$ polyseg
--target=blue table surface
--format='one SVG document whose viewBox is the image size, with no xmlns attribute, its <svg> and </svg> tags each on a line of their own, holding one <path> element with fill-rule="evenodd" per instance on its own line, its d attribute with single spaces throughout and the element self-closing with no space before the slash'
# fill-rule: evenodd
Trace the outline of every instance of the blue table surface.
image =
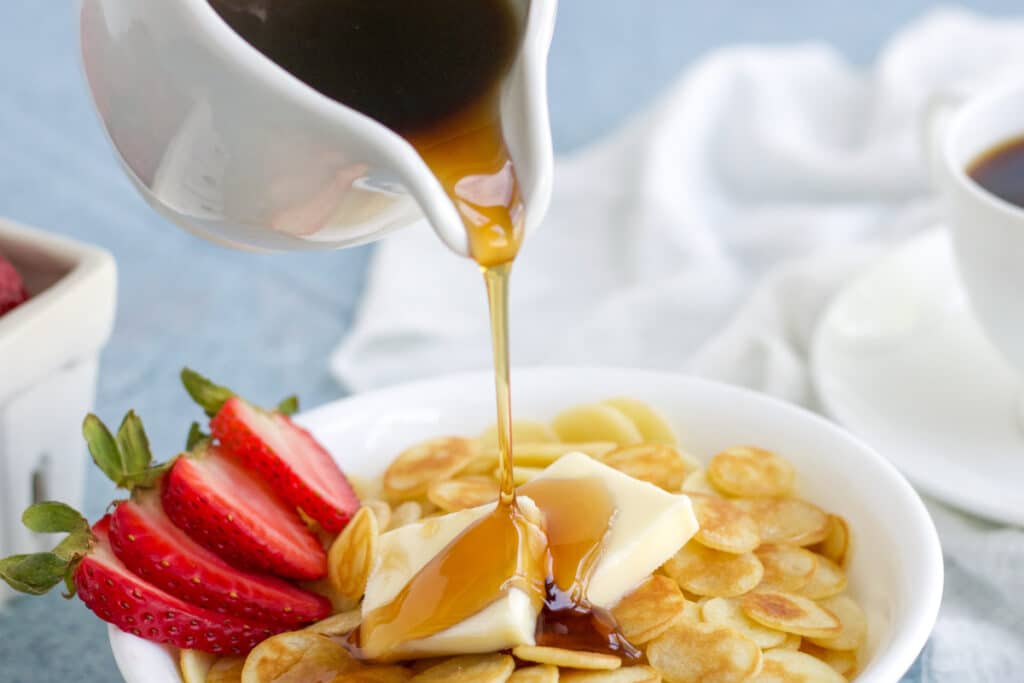
<svg viewBox="0 0 1024 683">
<path fill-rule="evenodd" d="M 194 411 L 178 383 L 179 368 L 189 364 L 260 402 L 269 402 L 292 390 L 310 407 L 345 395 L 327 372 L 326 357 L 350 327 L 364 284 L 370 247 L 323 254 L 259 255 L 229 251 L 198 241 L 154 214 L 132 189 L 113 158 L 89 104 L 77 60 L 75 2 L 52 0 L 3 0 L 0 25 L 0 214 L 101 245 L 116 254 L 120 272 L 119 313 L 113 338 L 103 355 L 96 412 L 113 422 L 132 406 L 144 416 L 156 453 L 170 455 L 179 447 Z M 684 0 L 562 0 L 550 65 L 552 123 L 557 151 L 569 151 L 600 136 L 647 102 L 693 60 L 717 46 L 739 42 L 827 41 L 856 62 L 867 63 L 892 32 L 937 3 L 922 0 L 800 1 Z M 57 595 L 20 600 L 0 612 L 0 683 L 52 681 L 109 682 L 120 680 L 105 640 L 105 627 L 78 602 L 66 604 Z M 113 496 L 112 487 L 93 471 L 88 480 L 86 512 L 95 519 Z M 966 5 L 980 12 L 1002 16 L 1020 10 L 1019 0 L 976 0 Z"/>
</svg>

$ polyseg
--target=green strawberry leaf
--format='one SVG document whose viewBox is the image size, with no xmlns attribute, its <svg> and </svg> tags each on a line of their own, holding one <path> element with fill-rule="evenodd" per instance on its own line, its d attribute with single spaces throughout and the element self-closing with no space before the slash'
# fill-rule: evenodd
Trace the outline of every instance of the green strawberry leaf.
<svg viewBox="0 0 1024 683">
<path fill-rule="evenodd" d="M 136 487 L 152 487 L 169 464 L 154 465 L 148 439 L 141 420 L 133 411 L 129 411 L 122 421 L 115 438 L 103 422 L 93 414 L 88 415 L 83 424 L 83 432 L 93 459 L 97 465 L 117 487 L 130 490 Z"/>
<path fill-rule="evenodd" d="M 181 373 L 181 378 L 186 390 L 196 403 L 200 405 L 208 416 L 212 418 L 217 414 L 228 399 L 238 395 L 227 387 L 216 384 L 209 379 L 188 368 L 184 368 Z M 297 396 L 291 395 L 279 402 L 274 410 L 279 413 L 288 416 L 292 415 L 299 410 L 299 400 Z M 197 443 L 191 440 L 192 432 L 191 430 L 188 445 L 189 449 Z M 198 431 L 198 425 L 194 425 L 193 430 Z"/>
<path fill-rule="evenodd" d="M 90 413 L 84 420 L 82 430 L 90 453 L 95 463 L 114 484 L 120 485 L 126 472 L 126 464 L 117 443 L 104 423 L 95 415 Z"/>
<path fill-rule="evenodd" d="M 124 417 L 116 435 L 116 441 L 120 451 L 122 461 L 125 467 L 124 474 L 129 475 L 142 471 L 151 465 L 153 459 L 148 439 L 141 420 L 131 409 Z"/>
<path fill-rule="evenodd" d="M 59 502 L 47 501 L 31 505 L 22 515 L 23 522 L 30 530 L 41 533 L 67 532 L 68 534 L 52 552 L 16 555 L 0 559 L 0 578 L 16 590 L 33 595 L 42 595 L 64 580 L 68 591 L 64 597 L 72 597 L 75 592 L 72 569 L 90 550 L 95 540 L 87 520 L 71 507 Z"/>
<path fill-rule="evenodd" d="M 210 438 L 209 434 L 204 433 L 198 422 L 192 422 L 188 434 L 186 442 L 186 450 L 190 451 L 199 443 Z"/>
<path fill-rule="evenodd" d="M 43 595 L 64 579 L 67 573 L 68 563 L 54 553 L 36 553 L 28 555 L 16 555 L 0 559 L 0 577 L 17 591 L 34 595 Z"/>
<path fill-rule="evenodd" d="M 0 558 L 0 576 L 10 587 L 19 592 L 26 593 L 31 593 L 33 589 L 29 584 L 24 582 L 18 571 L 19 567 L 26 562 L 30 555 L 26 554 L 14 555 L 4 558 Z"/>
<path fill-rule="evenodd" d="M 209 417 L 214 417 L 226 401 L 236 395 L 230 389 L 213 383 L 211 380 L 188 368 L 184 368 L 181 373 L 181 379 L 186 390 L 196 403 L 200 405 Z"/>
<path fill-rule="evenodd" d="M 56 533 L 60 532 L 73 533 L 84 531 L 89 532 L 89 522 L 78 512 L 64 503 L 51 501 L 45 501 L 33 505 L 26 509 L 22 516 L 22 523 L 31 530 L 38 533 Z"/>
<path fill-rule="evenodd" d="M 176 458 L 173 458 L 169 461 L 148 467 L 138 472 L 133 473 L 126 477 L 124 488 L 131 490 L 137 488 L 153 488 L 161 477 L 171 468 Z"/>
<path fill-rule="evenodd" d="M 66 562 L 70 563 L 86 555 L 93 545 L 94 539 L 90 529 L 87 526 L 85 529 L 72 532 L 56 546 L 52 552 L 57 556 Z"/>
<path fill-rule="evenodd" d="M 286 416 L 290 416 L 296 413 L 299 409 L 299 400 L 296 395 L 292 395 L 280 401 L 276 407 L 276 411 L 281 414 Z"/>
<path fill-rule="evenodd" d="M 85 555 L 92 545 L 93 537 L 88 521 L 78 512 L 64 503 L 49 501 L 33 504 L 23 512 L 22 518 L 23 524 L 32 531 L 39 533 L 54 533 L 65 532 L 69 534 L 56 547 L 52 553 L 66 563 L 70 562 Z"/>
</svg>

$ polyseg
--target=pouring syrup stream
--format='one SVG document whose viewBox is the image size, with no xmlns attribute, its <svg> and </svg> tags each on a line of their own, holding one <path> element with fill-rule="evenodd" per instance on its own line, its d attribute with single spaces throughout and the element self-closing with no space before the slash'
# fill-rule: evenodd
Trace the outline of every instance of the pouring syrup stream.
<svg viewBox="0 0 1024 683">
<path fill-rule="evenodd" d="M 512 588 L 525 592 L 540 611 L 535 634 L 537 644 L 616 654 L 634 662 L 642 656 L 617 630 L 611 614 L 588 603 L 586 589 L 616 512 L 609 494 L 600 479 L 545 480 L 528 483 L 519 490 L 540 508 L 544 520 L 530 519 L 517 504 L 513 457 L 508 299 L 512 266 L 520 245 L 525 211 L 515 172 L 503 140 L 496 92 L 446 130 L 412 140 L 459 210 L 467 231 L 471 255 L 480 267 L 486 286 L 492 342 L 500 468 L 500 495 L 495 509 L 471 525 L 420 570 L 391 602 L 367 615 L 362 632 L 375 639 L 374 651 L 436 634 L 481 611 Z"/>
</svg>

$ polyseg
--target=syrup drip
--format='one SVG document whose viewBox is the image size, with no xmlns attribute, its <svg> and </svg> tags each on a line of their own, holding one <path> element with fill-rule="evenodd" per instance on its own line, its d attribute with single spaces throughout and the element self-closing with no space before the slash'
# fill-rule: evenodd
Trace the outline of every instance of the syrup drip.
<svg viewBox="0 0 1024 683">
<path fill-rule="evenodd" d="M 563 591 L 552 581 L 547 581 L 545 603 L 538 617 L 535 634 L 537 645 L 555 647 L 564 649 L 613 654 L 629 662 L 639 661 L 644 654 L 629 642 L 618 632 L 615 620 L 609 611 L 589 604 Z"/>
<path fill-rule="evenodd" d="M 535 635 L 538 645 L 613 654 L 630 661 L 636 661 L 643 655 L 618 632 L 615 620 L 609 612 L 589 603 L 586 598 L 586 591 L 601 555 L 604 541 L 614 522 L 615 508 L 607 490 L 598 478 L 578 479 L 538 479 L 524 485 L 518 490 L 536 503 L 545 517 L 548 546 L 548 567 L 545 585 L 545 599 L 536 627 Z"/>
</svg>

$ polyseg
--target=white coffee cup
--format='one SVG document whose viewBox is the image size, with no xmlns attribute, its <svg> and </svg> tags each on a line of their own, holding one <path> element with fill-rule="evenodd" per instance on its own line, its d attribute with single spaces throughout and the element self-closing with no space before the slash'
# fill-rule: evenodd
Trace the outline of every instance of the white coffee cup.
<svg viewBox="0 0 1024 683">
<path fill-rule="evenodd" d="M 1024 135 L 1024 80 L 991 88 L 953 104 L 941 103 L 933 110 L 932 133 L 932 165 L 936 183 L 945 200 L 958 267 L 971 307 L 993 344 L 1024 377 L 1024 209 L 1008 202 L 989 192 L 969 176 L 968 170 L 979 157 L 1001 144 Z"/>
</svg>

